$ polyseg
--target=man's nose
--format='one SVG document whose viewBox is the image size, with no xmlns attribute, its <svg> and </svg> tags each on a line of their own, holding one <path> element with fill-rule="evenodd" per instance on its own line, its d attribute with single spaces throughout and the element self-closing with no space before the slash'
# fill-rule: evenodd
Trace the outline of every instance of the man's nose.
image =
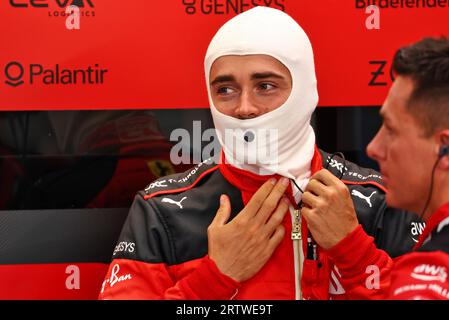
<svg viewBox="0 0 449 320">
<path fill-rule="evenodd" d="M 236 110 L 236 116 L 240 119 L 249 119 L 254 118 L 260 115 L 260 111 L 258 107 L 254 104 L 250 93 L 245 91 L 243 91 L 240 97 L 239 105 L 238 106 Z"/>
<path fill-rule="evenodd" d="M 368 145 L 366 151 L 368 156 L 378 162 L 384 159 L 385 152 L 382 147 L 382 141 L 381 132 L 379 131 L 376 135 L 371 141 Z"/>
</svg>

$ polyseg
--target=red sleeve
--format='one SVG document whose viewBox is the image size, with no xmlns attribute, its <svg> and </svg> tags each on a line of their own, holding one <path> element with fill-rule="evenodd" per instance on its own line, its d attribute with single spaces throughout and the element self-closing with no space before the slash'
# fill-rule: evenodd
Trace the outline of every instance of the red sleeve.
<svg viewBox="0 0 449 320">
<path fill-rule="evenodd" d="M 99 299 L 110 300 L 108 299 L 126 300 L 131 299 L 136 300 L 141 299 L 200 300 L 228 300 L 233 298 L 237 292 L 240 284 L 232 279 L 221 273 L 214 262 L 207 255 L 206 257 L 175 266 L 168 266 L 165 264 L 154 264 L 125 259 L 116 259 L 111 263 L 100 293 Z"/>
<path fill-rule="evenodd" d="M 449 267 L 449 255 L 439 250 L 434 252 L 416 252 L 405 255 L 395 260 L 395 266 L 391 278 L 391 287 L 388 298 L 398 300 L 421 300 L 425 299 L 438 300 L 449 300 L 449 283 L 447 274 Z"/>
<path fill-rule="evenodd" d="M 377 248 L 374 243 L 374 239 L 366 234 L 360 224 L 355 230 L 333 247 L 326 251 L 330 259 L 336 266 L 341 276 L 340 282 L 345 291 L 345 295 L 347 299 L 380 299 L 385 297 L 387 289 L 390 284 L 390 276 L 393 263 L 391 259 L 386 252 Z"/>
</svg>

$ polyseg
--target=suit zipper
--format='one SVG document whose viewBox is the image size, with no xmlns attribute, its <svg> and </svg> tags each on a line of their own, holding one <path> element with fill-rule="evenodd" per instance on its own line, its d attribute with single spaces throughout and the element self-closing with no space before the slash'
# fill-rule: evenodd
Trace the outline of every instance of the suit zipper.
<svg viewBox="0 0 449 320">
<path fill-rule="evenodd" d="M 301 283 L 303 264 L 304 257 L 302 247 L 302 228 L 301 213 L 299 209 L 290 208 L 293 209 L 292 220 L 292 227 L 291 238 L 293 242 L 294 255 L 295 263 L 294 262 L 295 270 L 295 298 L 302 301 L 302 294 Z"/>
<path fill-rule="evenodd" d="M 295 209 L 293 212 L 293 219 L 292 230 L 291 239 L 294 240 L 302 240 L 302 232 L 301 227 L 302 229 L 301 218 L 301 214 L 299 209 Z"/>
</svg>

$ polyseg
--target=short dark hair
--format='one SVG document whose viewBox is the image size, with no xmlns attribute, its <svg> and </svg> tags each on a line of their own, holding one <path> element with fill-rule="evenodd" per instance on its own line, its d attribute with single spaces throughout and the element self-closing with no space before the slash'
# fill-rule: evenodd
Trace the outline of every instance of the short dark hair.
<svg viewBox="0 0 449 320">
<path fill-rule="evenodd" d="M 398 76 L 410 77 L 414 82 L 414 89 L 410 97 L 407 108 L 424 130 L 425 136 L 430 136 L 438 130 L 449 128 L 449 40 L 445 37 L 438 38 L 425 38 L 418 42 L 400 49 L 395 54 L 392 67 L 394 73 Z"/>
</svg>

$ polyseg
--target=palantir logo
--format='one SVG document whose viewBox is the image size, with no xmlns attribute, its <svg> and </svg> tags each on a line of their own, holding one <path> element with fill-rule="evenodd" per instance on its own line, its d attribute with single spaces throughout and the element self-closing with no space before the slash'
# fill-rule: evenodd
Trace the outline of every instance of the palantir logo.
<svg viewBox="0 0 449 320">
<path fill-rule="evenodd" d="M 35 85 L 39 84 L 44 85 L 101 85 L 105 82 L 109 70 L 101 67 L 98 63 L 84 67 L 75 67 L 67 68 L 57 63 L 53 66 L 47 66 L 37 63 L 24 64 L 13 60 L 6 65 L 4 71 L 7 85 L 14 87 L 24 84 L 25 82 L 30 85 Z"/>
<path fill-rule="evenodd" d="M 6 79 L 5 83 L 13 87 L 16 87 L 24 83 L 23 79 L 24 73 L 24 69 L 22 65 L 18 62 L 14 61 L 7 64 L 4 70 L 5 72 Z"/>
</svg>

